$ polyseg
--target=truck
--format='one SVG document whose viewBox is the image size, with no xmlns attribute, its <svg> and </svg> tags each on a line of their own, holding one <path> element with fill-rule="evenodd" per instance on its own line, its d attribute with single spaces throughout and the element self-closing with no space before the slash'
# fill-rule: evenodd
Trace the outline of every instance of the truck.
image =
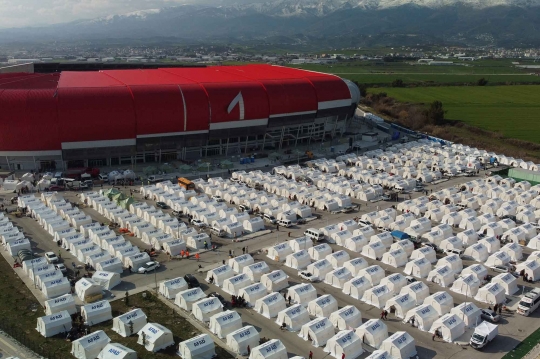
<svg viewBox="0 0 540 359">
<path fill-rule="evenodd" d="M 88 168 L 76 168 L 70 169 L 65 172 L 64 177 L 73 179 L 78 180 L 83 180 L 90 179 L 90 177 L 94 178 L 98 177 L 100 173 L 100 169 L 98 168 L 86 167 Z"/>
<path fill-rule="evenodd" d="M 478 325 L 472 335 L 469 343 L 473 348 L 477 349 L 481 349 L 494 339 L 498 334 L 498 326 L 485 321 Z"/>
</svg>

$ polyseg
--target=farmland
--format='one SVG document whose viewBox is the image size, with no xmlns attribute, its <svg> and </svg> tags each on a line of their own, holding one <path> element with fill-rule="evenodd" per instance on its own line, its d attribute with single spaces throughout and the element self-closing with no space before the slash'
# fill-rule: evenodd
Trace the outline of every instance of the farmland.
<svg viewBox="0 0 540 359">
<path fill-rule="evenodd" d="M 429 104 L 437 99 L 442 102 L 447 113 L 446 118 L 450 120 L 459 120 L 471 125 L 487 130 L 498 132 L 506 137 L 515 138 L 538 143 L 540 139 L 538 135 L 540 124 L 538 115 L 540 111 L 540 86 L 530 85 L 519 85 L 515 86 L 498 86 L 438 87 L 398 88 L 380 88 L 370 89 L 369 92 L 384 92 L 402 102 Z"/>
</svg>

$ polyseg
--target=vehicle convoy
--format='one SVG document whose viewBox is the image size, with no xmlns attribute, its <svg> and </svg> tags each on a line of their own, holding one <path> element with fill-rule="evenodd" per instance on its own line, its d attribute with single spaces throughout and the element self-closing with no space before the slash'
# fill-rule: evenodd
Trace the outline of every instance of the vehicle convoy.
<svg viewBox="0 0 540 359">
<path fill-rule="evenodd" d="M 540 304 L 540 288 L 535 288 L 523 296 L 521 300 L 518 305 L 517 312 L 525 316 L 529 315 L 537 309 Z"/>
<path fill-rule="evenodd" d="M 498 326 L 484 321 L 479 325 L 476 328 L 470 340 L 470 346 L 476 349 L 481 349 L 494 339 L 498 334 Z"/>
</svg>

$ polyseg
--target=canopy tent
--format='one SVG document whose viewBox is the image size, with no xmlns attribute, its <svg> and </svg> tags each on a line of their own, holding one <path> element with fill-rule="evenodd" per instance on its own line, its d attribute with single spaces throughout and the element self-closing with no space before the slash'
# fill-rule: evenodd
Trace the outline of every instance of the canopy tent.
<svg viewBox="0 0 540 359">
<path fill-rule="evenodd" d="M 222 311 L 223 305 L 219 299 L 215 297 L 209 297 L 200 300 L 192 304 L 192 313 L 195 318 L 200 321 L 204 323 L 209 321 L 211 316 L 217 313 Z"/>
<path fill-rule="evenodd" d="M 368 289 L 372 287 L 371 282 L 365 277 L 361 275 L 353 278 L 347 282 L 343 286 L 343 293 L 352 297 L 359 300 L 363 297 L 364 292 Z"/>
<path fill-rule="evenodd" d="M 498 304 L 506 302 L 505 289 L 498 283 L 490 283 L 479 289 L 477 295 L 473 298 L 480 302 L 487 303 L 491 305 Z"/>
<path fill-rule="evenodd" d="M 396 249 L 398 250 L 394 250 L 384 253 L 382 257 L 382 263 L 389 265 L 395 268 L 401 267 L 406 265 L 408 259 L 407 258 L 407 254 L 404 250 L 400 249 Z"/>
<path fill-rule="evenodd" d="M 489 255 L 487 249 L 483 244 L 479 243 L 477 243 L 466 248 L 464 252 L 464 256 L 469 257 L 478 262 L 485 262 L 487 259 Z"/>
<path fill-rule="evenodd" d="M 386 305 L 387 300 L 391 298 L 393 294 L 386 284 L 381 284 L 370 288 L 365 291 L 361 300 L 366 303 L 370 305 L 374 306 L 378 308 L 382 308 Z"/>
<path fill-rule="evenodd" d="M 147 323 L 138 333 L 138 338 L 137 343 L 144 346 L 146 350 L 152 352 L 156 352 L 171 346 L 175 345 L 172 332 L 167 328 L 157 323 Z"/>
<path fill-rule="evenodd" d="M 103 330 L 99 330 L 73 341 L 72 344 L 71 354 L 78 359 L 92 359 L 97 358 L 99 354 L 105 347 L 110 341 L 110 339 Z"/>
<path fill-rule="evenodd" d="M 382 257 L 386 250 L 386 249 L 385 245 L 381 242 L 373 242 L 375 243 L 370 243 L 362 248 L 362 250 L 361 254 L 366 257 L 375 260 L 380 260 Z"/>
<path fill-rule="evenodd" d="M 422 304 L 425 299 L 429 296 L 429 288 L 424 282 L 418 281 L 419 282 L 414 282 L 407 285 L 400 290 L 400 295 L 409 294 L 414 301 L 416 305 Z"/>
<path fill-rule="evenodd" d="M 404 319 L 408 311 L 413 308 L 417 305 L 416 299 L 409 293 L 401 293 L 387 300 L 386 304 L 384 308 L 390 312 L 390 313 L 394 313 L 397 318 Z"/>
<path fill-rule="evenodd" d="M 463 266 L 461 258 L 456 254 L 450 254 L 445 257 L 441 258 L 437 263 L 437 267 L 443 266 L 447 266 L 451 268 L 455 275 L 461 273 Z"/>
<path fill-rule="evenodd" d="M 240 289 L 238 295 L 243 298 L 249 307 L 253 307 L 258 299 L 263 298 L 267 293 L 267 288 L 260 283 L 256 283 Z"/>
<path fill-rule="evenodd" d="M 267 257 L 273 260 L 278 261 L 285 261 L 285 260 L 287 256 L 288 255 L 293 253 L 293 249 L 289 246 L 289 244 L 285 242 L 274 246 L 269 248 L 268 247 L 268 252 Z"/>
<path fill-rule="evenodd" d="M 191 311 L 193 303 L 201 299 L 206 297 L 206 295 L 200 287 L 190 289 L 177 293 L 174 304 L 187 311 Z"/>
<path fill-rule="evenodd" d="M 423 304 L 408 311 L 403 321 L 405 323 L 410 323 L 417 328 L 422 331 L 428 331 L 431 327 L 434 321 L 439 318 L 439 314 L 431 305 L 427 304 Z"/>
<path fill-rule="evenodd" d="M 304 236 L 298 238 L 292 239 L 288 241 L 290 247 L 292 248 L 293 252 L 297 252 L 302 250 L 306 250 L 312 247 L 313 247 L 313 241 L 308 237 Z"/>
<path fill-rule="evenodd" d="M 228 279 L 234 276 L 234 272 L 231 266 L 227 264 L 226 264 L 224 265 L 223 265 L 208 271 L 207 273 L 206 280 L 208 282 L 210 282 L 210 279 L 213 278 L 213 282 L 216 286 L 221 287 L 223 284 L 224 280 Z"/>
<path fill-rule="evenodd" d="M 469 274 L 473 274 L 480 282 L 484 281 L 488 273 L 487 269 L 482 265 L 480 264 L 473 264 L 465 268 L 461 273 L 462 277 Z"/>
<path fill-rule="evenodd" d="M 210 317 L 210 321 L 209 326 L 211 332 L 215 334 L 220 338 L 225 338 L 230 333 L 241 328 L 242 326 L 242 320 L 239 314 L 235 311 L 228 310 L 220 313 L 217 313 Z"/>
<path fill-rule="evenodd" d="M 255 311 L 267 318 L 272 318 L 277 316 L 279 312 L 286 308 L 286 303 L 282 295 L 278 293 L 274 292 L 267 295 L 257 300 L 254 307 Z"/>
<path fill-rule="evenodd" d="M 311 339 L 311 344 L 316 347 L 324 346 L 327 342 L 335 333 L 334 328 L 332 324 L 327 317 L 320 317 L 322 318 L 317 318 L 303 325 L 301 328 L 299 335 L 302 339 L 307 340 Z"/>
<path fill-rule="evenodd" d="M 376 265 L 373 265 L 361 270 L 358 272 L 358 276 L 363 276 L 370 282 L 372 286 L 378 285 L 385 276 L 385 272 L 384 271 L 380 266 Z"/>
<path fill-rule="evenodd" d="M 527 247 L 532 249 L 535 250 L 540 250 L 540 235 L 538 235 L 534 237 L 528 242 Z"/>
<path fill-rule="evenodd" d="M 295 304 L 285 309 L 284 309 L 278 313 L 276 323 L 282 327 L 284 323 L 287 330 L 295 332 L 300 330 L 302 326 L 310 321 L 309 315 L 307 311 L 302 304 Z"/>
<path fill-rule="evenodd" d="M 92 277 L 92 280 L 103 288 L 107 290 L 110 290 L 121 283 L 120 275 L 118 273 L 102 271 L 95 271 Z"/>
<path fill-rule="evenodd" d="M 370 355 L 365 358 L 368 359 L 389 359 L 391 358 L 388 352 L 384 350 L 374 350 Z"/>
<path fill-rule="evenodd" d="M 248 325 L 230 333 L 227 335 L 226 340 L 227 346 L 234 352 L 240 355 L 244 356 L 248 355 L 248 348 L 254 348 L 259 345 L 260 336 L 257 330 L 252 326 Z M 182 355 L 183 358 L 190 358 L 183 355 Z"/>
<path fill-rule="evenodd" d="M 477 278 L 474 274 L 470 273 L 470 274 L 460 276 L 453 284 L 450 290 L 456 293 L 462 294 L 470 297 L 474 297 L 477 293 L 480 287 L 481 282 Z"/>
<path fill-rule="evenodd" d="M 381 350 L 388 352 L 390 357 L 394 359 L 408 359 L 417 356 L 417 352 L 414 339 L 411 335 L 406 332 L 402 331 L 398 331 L 393 334 L 383 342 L 381 346 Z"/>
<path fill-rule="evenodd" d="M 523 256 L 522 247 L 518 244 L 514 242 L 515 243 L 509 243 L 502 247 L 500 250 L 508 254 L 511 259 L 512 262 L 515 262 L 521 260 Z"/>
<path fill-rule="evenodd" d="M 97 295 L 102 295 L 102 287 L 92 279 L 85 278 L 81 278 L 80 280 L 76 282 L 75 287 L 75 293 L 80 300 L 84 302 L 87 301 Z"/>
<path fill-rule="evenodd" d="M 262 284 L 267 288 L 268 292 L 278 292 L 283 289 L 287 288 L 289 285 L 288 279 L 288 275 L 281 270 L 274 270 L 274 271 L 262 275 L 260 279 L 261 284 Z"/>
<path fill-rule="evenodd" d="M 251 354 L 249 355 L 249 359 L 288 359 L 287 349 L 280 340 L 272 339 L 262 344 L 251 349 Z"/>
<path fill-rule="evenodd" d="M 512 274 L 508 273 L 501 273 L 493 278 L 490 283 L 497 283 L 501 285 L 504 289 L 506 295 L 512 295 L 518 291 L 517 280 Z"/>
<path fill-rule="evenodd" d="M 333 269 L 331 264 L 330 263 L 327 259 L 323 259 L 315 262 L 307 266 L 307 271 L 317 278 L 321 280 Z"/>
<path fill-rule="evenodd" d="M 499 265 L 503 265 L 504 266 L 511 262 L 511 258 L 510 257 L 506 252 L 502 251 L 498 251 L 489 256 L 485 263 L 486 267 L 491 267 Z"/>
<path fill-rule="evenodd" d="M 43 274 L 37 275 L 34 277 L 37 288 L 41 288 L 43 282 L 53 281 L 64 277 L 64 274 L 59 270 L 53 270 L 55 271 L 45 273 Z"/>
<path fill-rule="evenodd" d="M 390 250 L 392 251 L 400 249 L 404 251 L 405 252 L 407 257 L 409 257 L 412 253 L 414 249 L 414 244 L 411 240 L 407 238 L 408 239 L 403 239 L 396 242 L 391 245 Z"/>
<path fill-rule="evenodd" d="M 431 265 L 429 261 L 425 258 L 420 258 L 409 261 L 405 266 L 404 273 L 418 278 L 426 278 L 429 274 L 431 270 Z"/>
<path fill-rule="evenodd" d="M 393 295 L 398 294 L 403 287 L 407 284 L 407 279 L 405 276 L 400 273 L 393 273 L 382 279 L 380 284 L 383 284 L 387 286 L 392 293 Z"/>
<path fill-rule="evenodd" d="M 124 337 L 128 337 L 137 333 L 147 324 L 147 316 L 141 309 L 137 308 L 128 312 L 113 318 L 113 323 L 112 330 L 119 334 L 120 336 Z"/>
<path fill-rule="evenodd" d="M 249 254 L 245 254 L 229 259 L 228 265 L 232 268 L 235 273 L 243 273 L 243 268 L 249 265 L 254 263 L 254 261 L 253 257 Z"/>
<path fill-rule="evenodd" d="M 312 247 L 308 249 L 308 252 L 313 260 L 316 261 L 326 258 L 328 255 L 332 254 L 332 249 L 328 244 L 324 243 L 319 245 Z"/>
<path fill-rule="evenodd" d="M 440 316 L 449 313 L 453 306 L 454 302 L 452 297 L 447 292 L 443 291 L 439 291 L 431 295 L 424 300 L 423 304 L 428 304 L 432 306 Z"/>
<path fill-rule="evenodd" d="M 63 311 L 67 311 L 71 316 L 77 312 L 75 302 L 73 296 L 70 294 L 65 294 L 56 298 L 45 301 L 44 305 L 45 309 L 45 315 L 49 315 Z"/>
<path fill-rule="evenodd" d="M 437 259 L 435 250 L 431 247 L 425 246 L 427 247 L 422 247 L 417 249 L 413 251 L 410 257 L 411 260 L 417 259 L 424 258 L 432 264 L 438 261 L 437 260 Z"/>
<path fill-rule="evenodd" d="M 83 317 L 85 325 L 93 325 L 112 319 L 112 310 L 110 305 L 108 301 L 104 300 L 95 303 L 87 304 L 81 307 L 81 316 Z"/>
<path fill-rule="evenodd" d="M 118 343 L 108 343 L 104 348 L 98 355 L 97 359 L 137 359 L 137 352 Z"/>
<path fill-rule="evenodd" d="M 124 272 L 123 271 L 122 262 L 117 258 L 112 258 L 102 261 L 98 262 L 96 266 L 96 269 L 102 271 L 112 272 L 120 274 Z"/>
<path fill-rule="evenodd" d="M 287 293 L 287 297 L 291 297 L 291 301 L 294 303 L 301 304 L 304 308 L 311 301 L 317 299 L 317 292 L 314 286 L 308 283 L 309 284 L 298 284 L 293 286 L 288 289 Z"/>
<path fill-rule="evenodd" d="M 67 311 L 63 310 L 54 314 L 41 317 L 37 318 L 37 325 L 36 330 L 42 335 L 47 338 L 54 336 L 61 333 L 69 332 L 72 327 L 72 319 L 70 315 Z"/>
<path fill-rule="evenodd" d="M 321 296 L 316 299 L 309 302 L 307 306 L 307 311 L 311 316 L 322 317 L 329 317 L 332 312 L 338 310 L 338 302 L 331 294 L 326 294 Z"/>
<path fill-rule="evenodd" d="M 387 325 L 382 320 L 378 319 L 371 319 L 359 326 L 354 332 L 361 338 L 363 342 L 370 346 L 375 348 L 379 348 L 384 340 L 388 337 L 388 332 Z"/>
<path fill-rule="evenodd" d="M 464 302 L 451 309 L 450 313 L 456 315 L 462 319 L 466 327 L 472 328 L 476 326 L 482 321 L 481 316 L 482 312 L 474 303 L 470 302 Z"/>
<path fill-rule="evenodd" d="M 333 267 L 335 269 L 343 266 L 345 262 L 349 260 L 350 258 L 349 254 L 345 251 L 344 250 L 340 250 L 330 254 L 325 258 L 329 260 L 329 261 Z"/>
<path fill-rule="evenodd" d="M 348 305 L 332 313 L 329 318 L 330 321 L 336 329 L 341 330 L 356 328 L 362 324 L 362 318 L 361 313 L 354 305 Z"/>
<path fill-rule="evenodd" d="M 430 272 L 427 278 L 428 281 L 438 284 L 443 287 L 448 287 L 455 281 L 454 272 L 452 268 L 447 265 L 444 265 L 437 267 Z"/>
<path fill-rule="evenodd" d="M 64 276 L 63 278 L 50 281 L 46 281 L 42 282 L 41 286 L 41 290 L 45 297 L 49 299 L 58 297 L 70 293 L 71 289 L 69 280 Z"/>
<path fill-rule="evenodd" d="M 355 252 L 360 252 L 364 246 L 368 244 L 369 243 L 368 238 L 361 234 L 359 235 L 355 235 L 351 237 L 346 239 L 343 245 L 343 247 L 344 247 L 349 250 Z"/>
<path fill-rule="evenodd" d="M 342 288 L 345 283 L 346 282 L 353 277 L 350 271 L 344 267 L 342 267 L 334 270 L 326 274 L 324 281 L 324 282 L 337 288 Z"/>
<path fill-rule="evenodd" d="M 159 293 L 168 299 L 174 299 L 178 293 L 187 289 L 188 289 L 188 285 L 186 281 L 182 277 L 179 277 L 167 280 L 166 280 L 159 283 Z"/>
<path fill-rule="evenodd" d="M 457 314 L 447 313 L 439 318 L 433 323 L 429 332 L 434 334 L 437 330 L 441 334 L 444 341 L 452 343 L 454 341 L 465 333 L 465 324 L 461 318 Z"/>
<path fill-rule="evenodd" d="M 250 278 L 247 274 L 243 273 L 229 278 L 224 280 L 222 288 L 224 292 L 233 295 L 237 295 L 239 290 L 251 284 L 252 282 Z"/>
<path fill-rule="evenodd" d="M 311 262 L 311 258 L 309 255 L 308 251 L 304 249 L 305 250 L 298 251 L 294 253 L 290 254 L 286 257 L 285 264 L 287 266 L 294 269 L 303 269 L 307 267 Z"/>
<path fill-rule="evenodd" d="M 341 331 L 328 340 L 326 345 L 324 351 L 329 353 L 332 356 L 337 359 L 346 358 L 356 358 L 360 356 L 364 351 L 362 347 L 362 341 L 358 335 L 354 331 L 350 330 Z"/>
<path fill-rule="evenodd" d="M 524 262 L 520 263 L 516 265 L 516 271 L 520 274 L 523 270 L 524 276 L 526 273 L 529 280 L 534 282 L 540 279 L 540 264 L 537 260 L 533 259 L 531 259 Z M 528 257 L 531 258 L 531 256 Z"/>
<path fill-rule="evenodd" d="M 494 237 L 487 237 L 477 242 L 483 244 L 487 249 L 489 254 L 492 254 L 500 250 L 500 241 Z"/>
<path fill-rule="evenodd" d="M 344 263 L 344 267 L 348 269 L 351 272 L 352 276 L 356 276 L 359 272 L 359 271 L 368 267 L 369 266 L 368 262 L 364 259 L 360 257 L 356 258 L 354 258 Z"/>
</svg>

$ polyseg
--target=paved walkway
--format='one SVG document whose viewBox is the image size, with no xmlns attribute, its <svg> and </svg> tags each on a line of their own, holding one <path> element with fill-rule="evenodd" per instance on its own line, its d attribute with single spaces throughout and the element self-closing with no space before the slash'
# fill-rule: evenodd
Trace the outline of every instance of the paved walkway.
<svg viewBox="0 0 540 359">
<path fill-rule="evenodd" d="M 0 330 L 0 359 L 6 359 L 12 357 L 22 359 L 36 359 L 41 357 L 34 353 L 6 334 Z"/>
</svg>

